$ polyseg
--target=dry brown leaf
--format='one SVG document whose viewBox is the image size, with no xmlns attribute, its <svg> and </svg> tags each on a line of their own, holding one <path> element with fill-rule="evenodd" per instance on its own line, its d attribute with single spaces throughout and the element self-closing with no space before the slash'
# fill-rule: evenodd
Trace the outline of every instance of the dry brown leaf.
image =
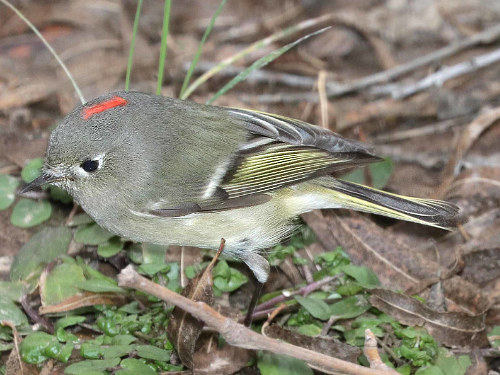
<svg viewBox="0 0 500 375">
<path fill-rule="evenodd" d="M 453 347 L 472 347 L 476 346 L 483 347 L 488 345 L 485 328 L 484 319 L 484 314 L 473 316 L 457 312 L 437 312 L 433 310 L 421 303 L 416 299 L 408 296 L 384 289 L 372 289 L 370 301 L 373 305 L 382 311 L 392 316 L 401 323 L 407 325 L 424 327 L 434 338 L 442 344 Z"/>
<path fill-rule="evenodd" d="M 203 322 L 196 319 L 182 309 L 175 308 L 172 313 L 170 321 L 167 330 L 167 334 L 176 349 L 183 364 L 189 368 L 194 369 L 194 363 L 193 358 L 198 340 L 201 334 L 203 327 Z M 214 264 L 223 248 L 224 242 L 223 240 L 218 253 L 204 271 L 191 280 L 183 291 L 182 295 L 194 301 L 203 302 L 210 306 L 214 303 L 212 272 Z"/>
<path fill-rule="evenodd" d="M 325 336 L 312 337 L 304 335 L 282 327 L 276 324 L 264 326 L 263 329 L 263 334 L 269 337 L 282 340 L 297 346 L 312 350 L 316 352 L 355 363 L 357 363 L 357 359 L 362 352 L 359 348 L 340 342 L 335 341 L 333 338 Z"/>
<path fill-rule="evenodd" d="M 193 375 L 210 375 L 214 374 L 221 375 L 230 375 L 236 373 L 247 365 L 251 359 L 254 352 L 250 350 L 229 345 L 219 346 L 217 340 L 217 335 L 209 334 L 207 337 L 203 336 L 199 339 L 199 343 L 193 356 Z"/>
<path fill-rule="evenodd" d="M 401 289 L 405 290 L 427 279 L 431 280 L 436 279 L 438 272 L 437 264 L 419 254 L 398 241 L 397 235 L 391 233 L 378 226 L 362 215 L 355 213 L 344 214 L 339 212 L 329 212 L 324 214 L 319 211 L 315 211 L 302 216 L 316 234 L 318 239 L 325 248 L 333 249 L 340 244 L 348 254 L 354 264 L 369 266 L 379 277 L 383 285 L 395 289 Z"/>
<path fill-rule="evenodd" d="M 461 208 L 460 213 L 461 217 L 468 218 L 480 215 L 487 211 L 500 206 L 500 168 L 496 167 L 478 167 L 473 169 L 467 169 L 457 177 L 446 193 L 447 198 L 450 199 Z"/>
<path fill-rule="evenodd" d="M 473 362 L 472 365 L 468 368 L 465 374 L 466 375 L 487 375 L 488 373 L 488 366 L 484 358 L 481 354 L 481 351 L 477 349 L 473 349 L 471 357 Z"/>
<path fill-rule="evenodd" d="M 110 305 L 123 305 L 126 301 L 126 296 L 119 293 L 101 293 L 83 292 L 70 297 L 55 305 L 45 306 L 41 306 L 39 310 L 39 314 L 59 313 L 73 310 L 78 308 L 103 304 Z"/>
<path fill-rule="evenodd" d="M 481 134 L 500 119 L 500 107 L 496 107 L 479 114 L 479 115 L 475 120 L 471 122 L 463 132 L 454 149 L 455 151 L 449 159 L 443 174 L 443 181 L 440 186 L 436 190 L 435 197 L 442 197 L 453 181 L 457 167 L 464 156 Z"/>
</svg>

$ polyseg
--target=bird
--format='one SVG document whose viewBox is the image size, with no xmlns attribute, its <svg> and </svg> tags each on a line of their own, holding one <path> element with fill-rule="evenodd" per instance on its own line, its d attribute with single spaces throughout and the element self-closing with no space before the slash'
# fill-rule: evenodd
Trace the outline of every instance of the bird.
<svg viewBox="0 0 500 375">
<path fill-rule="evenodd" d="M 297 228 L 296 216 L 317 209 L 347 208 L 450 230 L 456 225 L 458 207 L 445 201 L 402 196 L 336 178 L 337 172 L 383 160 L 366 144 L 345 138 L 329 130 L 298 120 L 274 114 L 245 109 L 213 106 L 140 92 L 119 92 L 105 94 L 77 107 L 63 119 L 51 134 L 41 175 L 27 186 L 24 192 L 48 183 L 66 190 L 74 199 L 99 225 L 113 233 L 134 241 L 217 249 L 222 238 L 226 239 L 223 253 L 246 263 L 260 283 L 266 283 L 271 268 L 262 253 L 292 234 Z"/>
</svg>

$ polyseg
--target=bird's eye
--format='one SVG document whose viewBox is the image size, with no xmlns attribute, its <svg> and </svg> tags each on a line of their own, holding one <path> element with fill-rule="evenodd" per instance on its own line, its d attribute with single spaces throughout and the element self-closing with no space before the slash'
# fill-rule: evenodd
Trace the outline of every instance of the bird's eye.
<svg viewBox="0 0 500 375">
<path fill-rule="evenodd" d="M 93 172 L 97 170 L 99 166 L 99 161 L 97 160 L 86 160 L 82 162 L 80 166 L 83 170 L 90 173 L 91 172 Z"/>
</svg>

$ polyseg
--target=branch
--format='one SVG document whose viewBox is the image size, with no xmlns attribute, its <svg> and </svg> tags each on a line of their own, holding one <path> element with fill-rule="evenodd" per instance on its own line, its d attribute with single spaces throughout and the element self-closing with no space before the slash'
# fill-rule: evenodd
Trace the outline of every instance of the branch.
<svg viewBox="0 0 500 375">
<path fill-rule="evenodd" d="M 375 85 L 386 83 L 418 69 L 458 53 L 468 48 L 481 44 L 486 44 L 491 43 L 500 38 L 500 23 L 479 33 L 473 35 L 461 41 L 456 42 L 428 54 L 396 67 L 367 76 L 351 83 L 343 84 L 336 84 L 331 87 L 327 82 L 327 93 L 329 98 L 341 96 L 362 90 Z M 294 103 L 299 101 L 318 102 L 318 97 L 316 93 L 302 92 L 297 93 L 281 93 L 269 95 L 262 95 L 258 97 L 258 102 L 268 104 L 278 102 Z M 254 99 L 249 96 L 242 96 L 243 101 L 251 101 Z"/>
<path fill-rule="evenodd" d="M 380 87 L 374 87 L 372 93 L 379 95 L 390 94 L 395 99 L 402 99 L 427 89 L 434 86 L 441 86 L 448 80 L 473 72 L 497 62 L 500 60 L 500 48 L 492 52 L 474 57 L 470 60 L 444 68 L 414 83 L 406 85 L 391 84 Z"/>
<path fill-rule="evenodd" d="M 131 266 L 127 266 L 118 276 L 119 286 L 133 288 L 153 295 L 168 303 L 173 304 L 189 313 L 194 317 L 201 320 L 224 336 L 225 340 L 231 345 L 238 347 L 255 350 L 266 350 L 276 354 L 288 355 L 305 361 L 312 366 L 351 375 L 387 375 L 391 373 L 382 370 L 366 368 L 353 363 L 331 357 L 303 348 L 263 336 L 220 314 L 204 303 L 195 302 L 149 280 L 139 275 Z"/>
</svg>

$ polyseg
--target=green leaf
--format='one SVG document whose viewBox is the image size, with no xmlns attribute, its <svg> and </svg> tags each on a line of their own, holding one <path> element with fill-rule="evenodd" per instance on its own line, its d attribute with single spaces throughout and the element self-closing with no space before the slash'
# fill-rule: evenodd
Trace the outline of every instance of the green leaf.
<svg viewBox="0 0 500 375">
<path fill-rule="evenodd" d="M 341 176 L 340 179 L 345 181 L 354 183 L 359 184 L 363 184 L 367 183 L 365 181 L 364 170 L 363 168 L 359 168 Z"/>
<path fill-rule="evenodd" d="M 439 367 L 435 366 L 431 366 L 427 367 L 423 367 L 418 369 L 415 373 L 415 375 L 449 375 L 449 374 L 442 371 Z"/>
<path fill-rule="evenodd" d="M 295 41 L 284 46 L 270 53 L 254 62 L 251 66 L 245 69 L 232 79 L 226 84 L 215 94 L 208 100 L 206 104 L 211 104 L 218 98 L 234 87 L 238 83 L 245 80 L 252 72 L 257 70 L 265 66 L 279 57 L 298 44 L 313 36 L 317 35 L 325 31 L 331 27 L 327 27 L 317 31 L 304 36 Z"/>
<path fill-rule="evenodd" d="M 86 360 L 79 362 L 73 364 L 65 368 L 64 373 L 70 375 L 85 375 L 98 374 L 99 372 L 103 372 L 107 369 L 116 367 L 120 362 L 120 358 L 112 358 L 114 359 L 102 360 Z"/>
<path fill-rule="evenodd" d="M 119 287 L 116 282 L 108 280 L 102 279 L 92 279 L 88 280 L 84 280 L 77 285 L 80 289 L 96 293 L 113 292 L 123 293 L 125 290 Z"/>
<path fill-rule="evenodd" d="M 393 170 L 393 162 L 391 158 L 386 158 L 382 161 L 377 163 L 370 164 L 368 167 L 371 174 L 372 180 L 372 186 L 377 189 L 381 189 L 386 186 L 392 174 Z"/>
<path fill-rule="evenodd" d="M 52 211 L 52 206 L 47 200 L 43 199 L 39 201 L 28 199 L 22 198 L 16 204 L 13 209 L 11 217 L 11 223 L 15 226 L 23 228 L 29 228 L 37 225 L 45 221 L 50 218 Z"/>
<path fill-rule="evenodd" d="M 150 345 L 136 345 L 135 349 L 139 357 L 149 359 L 160 361 L 170 361 L 170 352 L 166 350 Z"/>
<path fill-rule="evenodd" d="M 67 225 L 71 227 L 83 225 L 85 224 L 89 224 L 94 222 L 92 218 L 87 214 L 86 213 L 82 213 L 74 216 L 72 220 Z"/>
<path fill-rule="evenodd" d="M 363 296 L 358 295 L 346 298 L 329 306 L 330 314 L 335 316 L 339 319 L 350 319 L 358 316 L 362 314 L 372 307 L 370 304 Z"/>
<path fill-rule="evenodd" d="M 439 348 L 437 357 L 434 364 L 442 370 L 445 374 L 450 375 L 464 375 L 469 367 L 472 365 L 471 359 L 468 355 L 464 355 L 456 356 L 444 348 Z"/>
<path fill-rule="evenodd" d="M 1 342 L 0 343 L 0 353 L 5 351 L 9 351 L 13 349 L 14 348 L 14 344 L 9 344 Z M 4 375 L 1 371 L 2 367 L 0 367 L 0 373 L 3 375 Z"/>
<path fill-rule="evenodd" d="M 411 365 L 407 363 L 397 368 L 396 367 L 396 371 L 403 375 L 410 375 L 411 373 Z"/>
<path fill-rule="evenodd" d="M 97 251 L 98 255 L 105 258 L 108 258 L 115 255 L 122 250 L 124 246 L 124 242 L 118 237 L 114 237 L 112 238 L 106 242 L 99 245 Z"/>
<path fill-rule="evenodd" d="M 83 358 L 88 359 L 99 359 L 103 356 L 103 352 L 104 348 L 100 345 L 95 345 L 89 342 L 83 342 L 80 348 L 80 354 Z"/>
<path fill-rule="evenodd" d="M 113 345 L 108 347 L 102 348 L 102 354 L 104 358 L 105 359 L 109 359 L 118 357 L 122 357 L 126 355 L 127 355 L 134 350 L 134 345 Z"/>
<path fill-rule="evenodd" d="M 21 175 L 22 180 L 27 183 L 31 182 L 41 175 L 41 171 L 44 161 L 42 158 L 36 158 L 29 161 L 22 170 Z"/>
<path fill-rule="evenodd" d="M 135 336 L 126 334 L 120 334 L 122 335 L 117 335 L 112 338 L 112 344 L 115 345 L 128 345 L 132 343 L 138 339 Z"/>
<path fill-rule="evenodd" d="M 227 262 L 222 260 L 217 263 L 212 272 L 214 285 L 216 288 L 223 292 L 231 292 L 237 289 L 242 285 L 248 281 L 248 279 L 242 273 L 228 265 Z"/>
<path fill-rule="evenodd" d="M 43 300 L 46 305 L 53 305 L 58 303 L 69 297 L 80 293 L 79 284 L 85 280 L 83 271 L 79 265 L 72 263 L 61 263 L 54 268 L 47 276 L 45 282 L 42 287 L 41 294 L 43 296 Z"/>
<path fill-rule="evenodd" d="M 60 328 L 56 329 L 55 334 L 56 338 L 61 342 L 72 343 L 76 343 L 79 341 L 78 337 L 69 331 L 63 329 L 63 328 Z"/>
<path fill-rule="evenodd" d="M 301 325 L 297 330 L 297 332 L 303 335 L 314 337 L 316 337 L 320 335 L 322 329 L 316 325 L 314 324 L 304 324 L 306 325 Z"/>
<path fill-rule="evenodd" d="M 58 343 L 56 337 L 48 334 L 44 332 L 35 332 L 28 335 L 20 344 L 19 348 L 22 360 L 26 362 L 32 364 L 38 364 L 45 361 L 48 357 L 46 350 L 48 347 L 52 347 Z"/>
<path fill-rule="evenodd" d="M 15 178 L 11 176 L 3 174 L 0 174 L 0 210 L 5 210 L 14 202 L 15 198 L 15 192 L 20 182 Z"/>
<path fill-rule="evenodd" d="M 11 280 L 25 280 L 30 276 L 37 279 L 43 268 L 60 255 L 66 253 L 70 243 L 72 234 L 70 229 L 65 227 L 46 227 L 32 237 L 21 249 L 16 256 L 10 270 L 10 276 Z"/>
<path fill-rule="evenodd" d="M 351 264 L 342 267 L 342 271 L 356 280 L 358 284 L 367 289 L 379 287 L 380 286 L 380 282 L 378 278 L 374 272 L 370 269 L 366 267 L 362 266 L 358 266 Z"/>
<path fill-rule="evenodd" d="M 120 364 L 124 369 L 128 370 L 130 371 L 126 373 L 132 374 L 151 375 L 156 375 L 156 371 L 152 369 L 152 368 L 140 361 L 136 359 L 132 358 L 128 358 L 123 360 L 122 360 Z M 116 373 L 119 374 L 119 372 Z"/>
<path fill-rule="evenodd" d="M 158 273 L 158 272 L 162 272 L 165 271 L 171 267 L 167 264 L 141 264 L 138 268 L 138 272 L 144 274 L 148 274 L 146 275 L 152 276 Z"/>
<path fill-rule="evenodd" d="M 497 337 L 499 337 L 500 335 L 500 326 L 496 325 L 498 326 L 494 326 L 492 330 L 488 333 L 488 337 L 492 336 Z M 494 347 L 499 347 L 500 345 L 500 338 L 499 338 L 495 340 L 491 340 L 491 338 L 490 337 L 490 342 L 493 348 Z"/>
<path fill-rule="evenodd" d="M 372 186 L 377 189 L 381 189 L 386 186 L 391 176 L 393 169 L 393 163 L 391 158 L 387 158 L 382 161 L 377 163 L 370 164 L 368 167 L 372 182 Z M 350 182 L 360 184 L 366 184 L 365 173 L 365 168 L 360 168 L 341 176 L 340 179 Z"/>
<path fill-rule="evenodd" d="M 65 204 L 72 203 L 73 199 L 70 194 L 60 188 L 52 185 L 53 186 L 49 186 L 48 190 L 49 190 L 51 198 L 55 200 L 59 201 Z"/>
<path fill-rule="evenodd" d="M 12 301 L 20 301 L 24 293 L 26 287 L 22 282 L 18 281 L 14 282 L 0 281 L 0 298 L 5 298 Z"/>
<path fill-rule="evenodd" d="M 97 245 L 102 244 L 106 242 L 111 238 L 115 236 L 115 235 L 108 231 L 102 228 L 95 223 L 91 223 L 93 224 L 86 225 L 78 228 L 75 234 L 75 242 L 82 243 L 88 245 Z"/>
<path fill-rule="evenodd" d="M 197 275 L 204 269 L 206 268 L 209 262 L 200 262 L 202 263 L 198 263 L 191 265 L 185 267 L 184 272 L 187 278 L 190 279 L 194 278 Z"/>
<path fill-rule="evenodd" d="M 147 264 L 165 264 L 165 258 L 167 250 L 167 247 L 163 245 L 159 245 L 148 243 L 143 243 L 142 246 L 143 258 L 143 262 Z"/>
<path fill-rule="evenodd" d="M 8 298 L 4 296 L 0 296 L 0 321 L 8 321 L 12 322 L 16 326 L 25 324 L 29 324 L 27 318 L 24 314 L 21 309 L 17 307 L 17 305 Z"/>
<path fill-rule="evenodd" d="M 278 355 L 262 351 L 258 353 L 258 358 L 257 367 L 259 368 L 261 375 L 313 375 L 313 370 L 304 362 L 295 358 L 282 355 Z"/>
<path fill-rule="evenodd" d="M 327 320 L 331 315 L 329 306 L 323 300 L 300 296 L 298 295 L 294 297 L 297 301 L 301 305 L 314 317 L 321 320 Z"/>
<path fill-rule="evenodd" d="M 85 321 L 86 320 L 85 316 L 82 316 L 76 315 L 74 316 L 69 316 L 61 318 L 57 321 L 55 325 L 55 329 L 56 331 L 60 328 L 65 328 L 71 326 L 76 325 Z"/>
</svg>

